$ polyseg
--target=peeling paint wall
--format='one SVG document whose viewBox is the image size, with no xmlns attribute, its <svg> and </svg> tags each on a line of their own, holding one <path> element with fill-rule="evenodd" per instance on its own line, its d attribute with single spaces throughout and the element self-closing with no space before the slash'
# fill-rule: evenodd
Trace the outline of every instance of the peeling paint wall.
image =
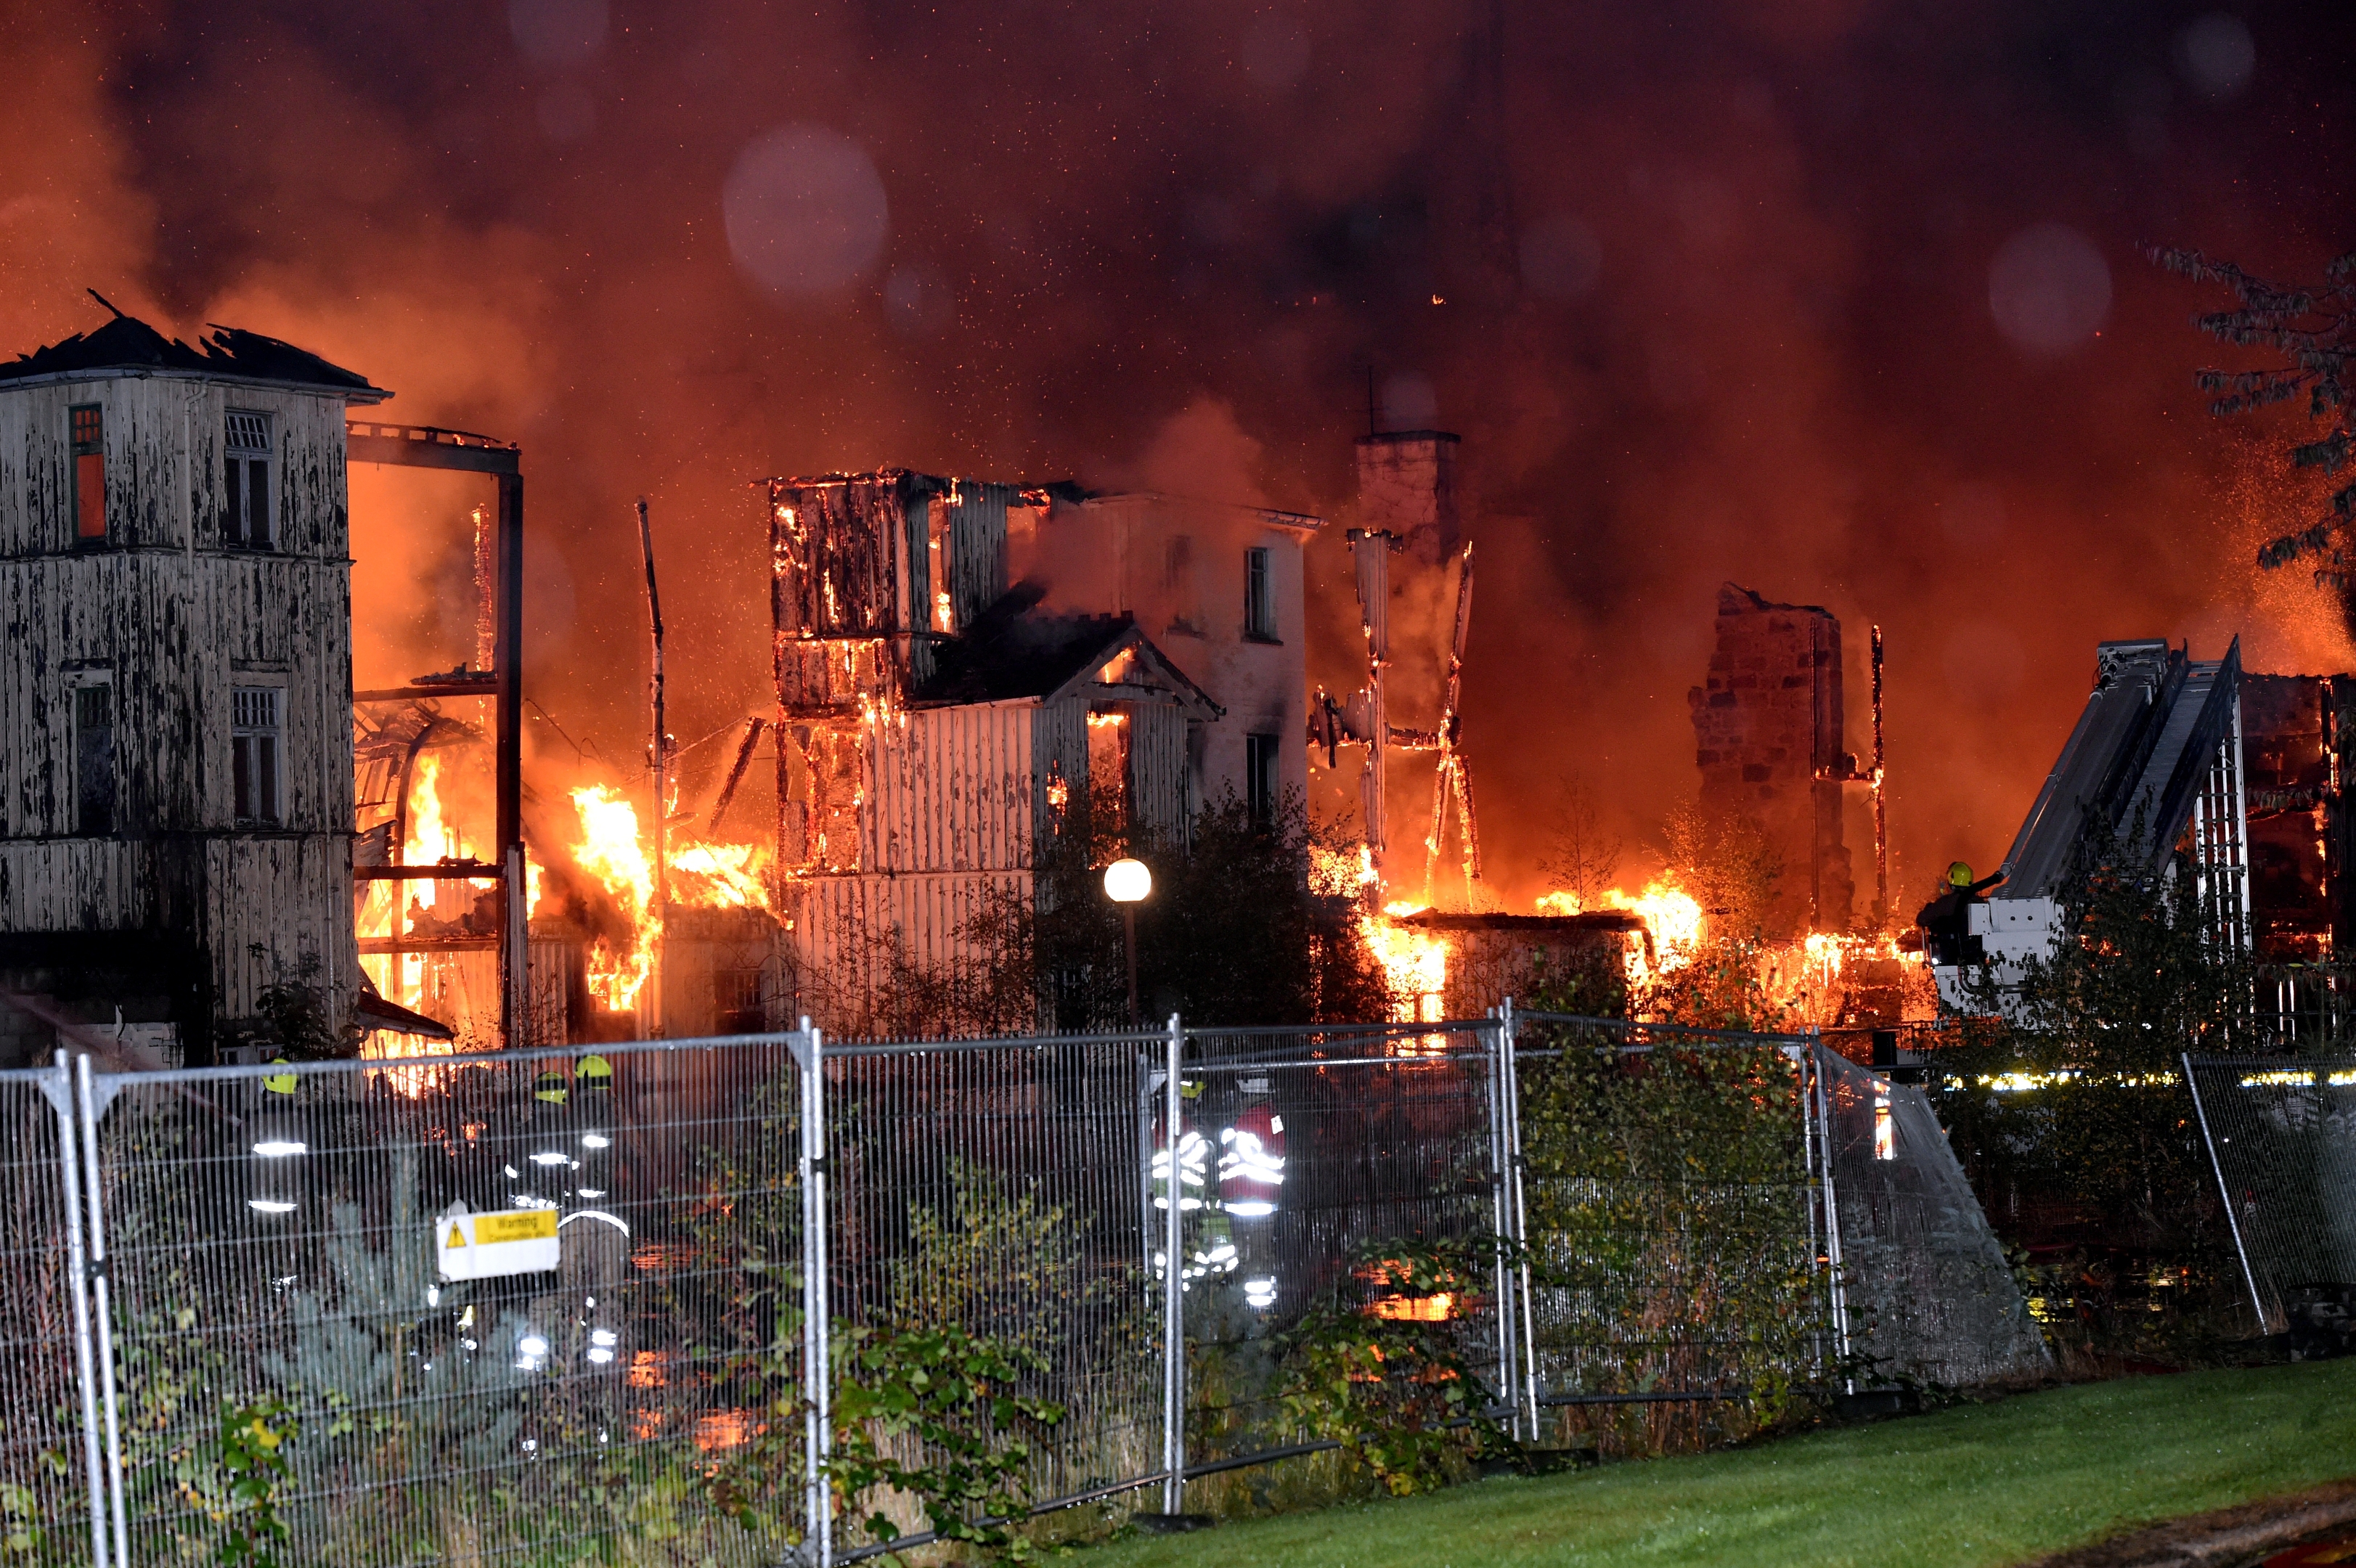
<svg viewBox="0 0 2356 1568">
<path fill-rule="evenodd" d="M 198 376 L 113 376 L 0 389 L 0 628 L 10 652 L 0 690 L 0 933 L 179 933 L 208 955 L 218 1018 L 250 1017 L 263 986 L 294 978 L 306 958 L 343 1000 L 356 983 L 349 881 L 352 789 L 349 598 L 343 401 L 339 397 L 230 384 Z M 224 414 L 233 408 L 271 417 L 275 549 L 230 549 L 222 536 Z M 231 692 L 243 685 L 279 688 L 281 819 L 270 827 L 239 826 L 232 795 Z M 75 820 L 72 683 L 103 677 L 112 685 L 116 822 L 112 834 L 87 837 Z M 69 409 L 93 402 L 102 409 L 108 536 L 102 546 L 76 539 Z"/>
</svg>

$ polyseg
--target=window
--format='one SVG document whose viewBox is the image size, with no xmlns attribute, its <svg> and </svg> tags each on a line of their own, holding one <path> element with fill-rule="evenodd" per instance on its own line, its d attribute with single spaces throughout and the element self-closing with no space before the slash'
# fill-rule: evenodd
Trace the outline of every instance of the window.
<svg viewBox="0 0 2356 1568">
<path fill-rule="evenodd" d="M 232 739 L 232 771 L 235 819 L 241 824 L 275 824 L 280 821 L 281 689 L 274 687 L 241 687 L 233 688 Z"/>
<path fill-rule="evenodd" d="M 714 969 L 715 1028 L 723 1034 L 762 1032 L 766 1028 L 766 1014 L 761 994 L 761 971 L 756 968 L 745 969 Z"/>
<path fill-rule="evenodd" d="M 271 445 L 269 416 L 259 412 L 230 411 L 226 415 L 222 533 L 225 543 L 233 548 L 269 549 L 274 544 L 269 476 Z"/>
<path fill-rule="evenodd" d="M 1202 633 L 1200 608 L 1197 599 L 1193 542 L 1190 536 L 1179 535 L 1166 539 L 1163 567 L 1163 592 L 1171 608 L 1170 632 L 1198 635 Z"/>
<path fill-rule="evenodd" d="M 1271 825 L 1277 806 L 1279 736 L 1271 734 L 1248 734 L 1246 738 L 1246 798 L 1250 822 L 1258 827 Z"/>
<path fill-rule="evenodd" d="M 99 405 L 79 405 L 70 409 L 71 451 L 74 467 L 74 507 L 77 539 L 80 541 L 103 541 L 107 534 L 105 508 L 106 496 L 102 411 Z"/>
<path fill-rule="evenodd" d="M 87 837 L 113 833 L 116 824 L 116 788 L 114 710 L 111 680 L 103 677 L 84 677 L 72 688 L 74 783 L 76 831 Z"/>
<path fill-rule="evenodd" d="M 1246 550 L 1245 636 L 1257 640 L 1274 641 L 1277 635 L 1274 600 L 1271 581 L 1270 551 L 1263 547 Z"/>
</svg>

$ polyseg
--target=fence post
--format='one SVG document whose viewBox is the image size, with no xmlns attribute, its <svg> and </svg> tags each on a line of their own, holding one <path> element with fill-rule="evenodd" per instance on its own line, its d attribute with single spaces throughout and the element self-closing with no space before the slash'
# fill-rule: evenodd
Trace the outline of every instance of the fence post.
<svg viewBox="0 0 2356 1568">
<path fill-rule="evenodd" d="M 1532 1443 L 1539 1439 L 1540 1381 L 1535 1348 L 1534 1296 L 1529 1253 L 1526 1179 L 1526 1159 L 1520 1115 L 1517 1047 L 1519 1024 L 1510 996 L 1503 1003 L 1503 1027 L 1508 1144 L 1512 1186 L 1513 1235 L 1519 1250 L 1518 1277 L 1519 1297 L 1518 1320 L 1522 1336 L 1522 1402 Z"/>
<path fill-rule="evenodd" d="M 73 1316 L 92 1563 L 102 1568 L 107 1559 L 107 1494 L 101 1445 L 101 1415 L 90 1299 L 91 1278 L 80 1200 L 80 1142 L 74 1108 L 73 1078 L 69 1053 L 61 1048 L 56 1052 L 52 1077 L 41 1086 L 57 1116 L 62 1225 L 65 1232 L 70 1303 Z"/>
<path fill-rule="evenodd" d="M 1179 1015 L 1173 1012 L 1168 1021 L 1163 1121 L 1168 1156 L 1163 1279 L 1164 1410 L 1163 1414 L 1163 1512 L 1170 1516 L 1182 1512 L 1185 1455 L 1185 1349 L 1183 1321 L 1183 1182 L 1180 1151 L 1183 1106 L 1182 1075 L 1184 1036 Z"/>
<path fill-rule="evenodd" d="M 1524 1241 L 1520 1176 L 1521 1152 L 1515 1100 L 1514 1046 L 1515 1027 L 1512 999 L 1508 997 L 1491 1013 L 1494 1044 L 1491 1064 L 1492 1154 L 1495 1170 L 1494 1220 L 1499 1243 L 1495 1269 L 1495 1295 L 1498 1307 L 1499 1392 L 1512 1411 L 1512 1425 L 1517 1441 L 1536 1441 L 1535 1407 L 1526 1407 L 1526 1392 L 1534 1384 L 1534 1365 L 1522 1352 L 1528 1340 L 1526 1259 L 1521 1256 Z"/>
<path fill-rule="evenodd" d="M 802 1082 L 799 1164 L 803 1195 L 803 1356 L 806 1393 L 806 1491 L 805 1558 L 817 1568 L 830 1568 L 832 1562 L 830 1481 L 827 1470 L 830 1456 L 828 1217 L 826 1196 L 826 1136 L 820 1035 L 806 1015 L 800 1019 Z"/>
<path fill-rule="evenodd" d="M 102 1092 L 94 1085 L 90 1056 L 75 1058 L 78 1119 L 89 1222 L 89 1257 L 100 1394 L 103 1406 L 107 1480 L 112 1531 L 112 1557 L 117 1568 L 129 1568 L 119 1407 L 112 1336 L 110 1284 L 106 1264 L 97 1118 L 114 1093 L 112 1083 Z"/>
<path fill-rule="evenodd" d="M 2269 1319 L 2254 1277 L 2238 1221 L 2235 1200 L 2224 1176 L 2206 1116 L 2189 1052 L 2180 1058 L 2196 1112 L 2196 1115 L 2219 1186 L 2220 1192 L 2251 1298 L 2260 1335 L 2269 1331 Z"/>
<path fill-rule="evenodd" d="M 1828 1284 L 1837 1355 L 1845 1365 L 1850 1353 L 1837 1190 L 1836 1162 L 1832 1123 L 1833 1095 L 1826 1083 L 1826 1054 L 1819 1028 L 1810 1026 L 1808 1049 L 1821 1163 L 1819 1167 Z M 1844 1377 L 1846 1392 L 1854 1392 L 1854 1379 Z"/>
</svg>

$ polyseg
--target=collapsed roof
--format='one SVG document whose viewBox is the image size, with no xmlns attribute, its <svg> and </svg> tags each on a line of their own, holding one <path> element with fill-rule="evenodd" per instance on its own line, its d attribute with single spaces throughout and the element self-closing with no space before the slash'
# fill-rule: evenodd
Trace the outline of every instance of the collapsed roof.
<svg viewBox="0 0 2356 1568">
<path fill-rule="evenodd" d="M 139 319 L 118 313 L 112 321 L 88 334 L 76 335 L 0 365 L 0 384 L 107 371 L 187 373 L 339 393 L 353 402 L 377 403 L 393 395 L 359 375 L 284 341 L 239 328 L 217 325 L 195 347 L 166 336 Z"/>
</svg>

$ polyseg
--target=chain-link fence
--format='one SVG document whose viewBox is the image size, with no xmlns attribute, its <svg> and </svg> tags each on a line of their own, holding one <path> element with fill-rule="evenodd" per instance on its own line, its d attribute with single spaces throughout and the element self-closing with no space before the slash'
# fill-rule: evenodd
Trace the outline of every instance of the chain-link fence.
<svg viewBox="0 0 2356 1568">
<path fill-rule="evenodd" d="M 993 1506 L 1051 1506 L 1131 1493 L 1182 1512 L 1193 1480 L 1335 1445 L 1284 1398 L 1288 1339 L 1312 1314 L 1415 1321 L 1478 1391 L 1462 1414 L 1556 1442 L 1567 1412 L 1695 1410 L 1853 1372 L 1861 1356 L 1953 1381 L 1998 1365 L 1990 1323 L 2019 1307 L 1997 1285 L 1926 1105 L 1808 1041 L 1535 1015 L 1318 1029 L 1166 1029 L 1035 1039 L 833 1045 L 813 1032 L 486 1055 L 103 1073 L 91 1067 L 0 1075 L 8 1298 L 0 1521 L 22 1561 L 140 1563 L 210 1561 L 283 1533 L 282 1558 L 362 1564 L 850 1563 Z M 898 1355 L 960 1375 L 993 1357 L 995 1392 L 1055 1409 L 1054 1420 L 950 1413 L 936 1427 L 873 1415 Z M 1402 1290 L 1392 1261 L 1436 1246 L 1453 1261 L 1433 1290 Z M 973 1486 L 960 1501 L 873 1477 L 956 1471 Z M 989 1462 L 1026 1442 L 1011 1479 Z"/>
<path fill-rule="evenodd" d="M 2295 1349 L 2344 1350 L 2351 1348 L 2351 1311 L 2356 1308 L 2356 1059 L 2187 1057 L 2185 1064 L 2201 1128 L 2223 1200 L 2253 1309 L 2265 1331 L 2290 1335 Z"/>
</svg>

